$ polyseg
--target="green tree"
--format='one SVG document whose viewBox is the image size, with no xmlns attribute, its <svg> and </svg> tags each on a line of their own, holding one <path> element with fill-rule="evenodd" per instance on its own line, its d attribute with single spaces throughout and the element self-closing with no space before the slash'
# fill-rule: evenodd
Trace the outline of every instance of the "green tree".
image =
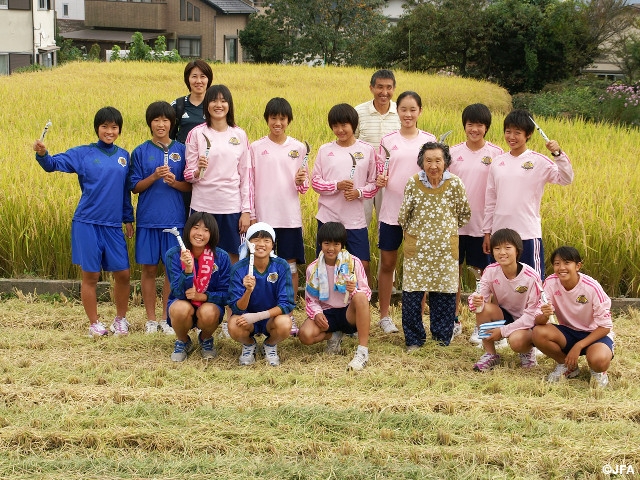
<svg viewBox="0 0 640 480">
<path fill-rule="evenodd" d="M 285 60 L 297 63 L 307 62 L 332 64 L 336 65 L 359 63 L 368 41 L 386 28 L 387 22 L 380 12 L 385 0 L 342 0 L 338 2 L 334 0 L 273 0 L 265 12 L 264 18 L 255 17 L 259 29 L 261 25 L 269 38 L 267 44 L 271 47 L 265 52 L 258 51 L 258 58 L 263 59 L 271 58 L 278 59 L 282 56 Z M 276 52 L 273 46 L 278 40 L 289 49 L 285 52 Z M 249 44 L 246 37 L 244 46 Z M 254 28 L 252 35 L 257 36 Z"/>
<path fill-rule="evenodd" d="M 272 17 L 262 14 L 253 14 L 250 17 L 245 29 L 239 32 L 239 40 L 245 52 L 249 54 L 256 63 L 280 63 L 291 57 L 291 36 L 283 29 L 278 27 L 273 21 Z"/>
<path fill-rule="evenodd" d="M 83 60 L 83 53 L 81 49 L 74 45 L 72 39 L 64 39 L 61 37 L 56 38 L 56 43 L 61 46 L 57 57 L 59 65 L 60 64 L 73 61 Z"/>
<path fill-rule="evenodd" d="M 640 79 L 640 35 L 631 33 L 624 35 L 616 42 L 612 52 L 617 59 L 616 62 L 624 74 L 626 83 L 633 83 Z"/>
<path fill-rule="evenodd" d="M 593 32 L 596 21 L 589 18 L 593 13 L 592 2 L 585 3 L 580 0 L 436 0 L 423 3 L 415 0 L 397 25 L 370 43 L 368 57 L 382 59 L 389 65 L 394 65 L 413 70 L 452 70 L 461 75 L 488 79 L 498 82 L 512 93 L 538 90 L 548 83 L 560 80 L 579 73 L 582 68 L 592 62 L 597 52 L 598 42 L 606 28 L 601 27 L 599 38 Z M 616 0 L 592 0 L 598 2 Z"/>
<path fill-rule="evenodd" d="M 144 43 L 143 35 L 139 32 L 135 32 L 132 38 L 132 42 L 130 46 L 128 57 L 129 60 L 148 61 L 154 60 L 151 54 L 152 50 L 150 46 Z"/>
<path fill-rule="evenodd" d="M 116 61 L 120 61 L 121 59 L 120 52 L 121 54 L 121 49 L 118 45 L 114 45 L 112 48 L 111 54 L 108 60 L 112 62 Z"/>
<path fill-rule="evenodd" d="M 97 44 L 93 44 L 91 47 L 87 56 L 87 60 L 92 61 L 100 61 L 101 47 Z"/>
<path fill-rule="evenodd" d="M 156 39 L 154 43 L 153 53 L 156 60 L 160 59 L 165 56 L 164 55 L 164 54 L 167 49 L 165 36 L 161 35 L 156 38 Z"/>
</svg>

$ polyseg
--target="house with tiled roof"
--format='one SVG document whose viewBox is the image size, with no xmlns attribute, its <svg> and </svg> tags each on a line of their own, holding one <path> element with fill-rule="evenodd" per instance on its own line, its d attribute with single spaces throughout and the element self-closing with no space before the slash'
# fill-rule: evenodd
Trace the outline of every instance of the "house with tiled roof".
<svg viewBox="0 0 640 480">
<path fill-rule="evenodd" d="M 65 39 L 72 39 L 76 45 L 86 46 L 87 52 L 94 43 L 100 45 L 103 59 L 106 51 L 117 45 L 122 49 L 126 50 L 134 32 L 138 31 L 142 33 L 144 39 L 151 45 L 158 36 L 165 36 L 168 49 L 176 48 L 181 56 L 187 58 L 201 58 L 228 63 L 243 62 L 242 50 L 238 38 L 238 32 L 245 27 L 250 14 L 256 12 L 256 8 L 241 0 L 84 0 L 84 29 L 61 33 Z"/>
</svg>

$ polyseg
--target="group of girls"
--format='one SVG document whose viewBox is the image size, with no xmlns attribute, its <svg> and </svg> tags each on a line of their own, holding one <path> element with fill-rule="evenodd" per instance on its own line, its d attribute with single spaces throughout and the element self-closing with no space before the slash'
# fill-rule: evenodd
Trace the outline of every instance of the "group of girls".
<svg viewBox="0 0 640 480">
<path fill-rule="evenodd" d="M 203 282 L 212 274 L 220 275 L 239 259 L 237 252 L 251 223 L 253 191 L 252 164 L 247 134 L 235 124 L 233 98 L 225 85 L 211 85 L 212 73 L 206 62 L 194 61 L 185 68 L 185 82 L 191 93 L 185 99 L 180 117 L 173 121 L 179 125 L 176 133 L 185 143 L 184 180 L 193 186 L 189 212 L 210 213 L 215 220 L 217 238 L 211 247 L 212 224 L 207 216 L 191 217 L 183 238 L 192 248 L 173 253 L 183 275 L 192 275 L 192 283 Z M 99 142 L 51 157 L 40 140 L 35 143 L 36 158 L 47 171 L 59 170 L 78 174 L 84 192 L 73 222 L 74 263 L 80 264 L 83 272 L 82 296 L 92 335 L 104 335 L 107 329 L 98 321 L 95 288 L 101 269 L 114 272 L 117 314 L 111 327 L 113 333 L 127 333 L 128 325 L 125 318 L 129 276 L 129 268 L 124 240 L 116 231 L 124 222 L 127 236 L 132 236 L 132 210 L 126 180 L 119 184 L 127 176 L 112 165 L 128 168 L 129 154 L 113 144 L 122 128 L 122 118 L 116 110 L 108 107 L 99 111 L 93 123 Z M 513 348 L 533 362 L 526 347 L 534 344 L 560 364 L 549 378 L 577 376 L 577 357 L 584 352 L 599 384 L 606 384 L 606 368 L 613 355 L 612 341 L 608 361 L 601 347 L 611 335 L 610 316 L 606 296 L 597 282 L 578 273 L 581 263 L 573 250 L 569 253 L 563 251 L 553 252 L 554 275 L 547 280 L 551 302 L 540 306 L 533 319 L 539 326 L 531 332 L 532 342 L 514 343 Z M 422 110 L 421 97 L 413 91 L 398 95 L 397 106 L 401 124 L 399 130 L 384 137 L 377 155 L 377 187 L 385 187 L 385 197 L 379 213 L 380 229 L 381 269 L 379 279 L 381 317 L 387 315 L 398 248 L 405 236 L 400 221 L 406 221 L 404 208 L 407 179 L 424 174 L 423 183 L 436 190 L 453 178 L 450 174 L 432 170 L 439 177 L 432 179 L 425 163 L 415 160 L 431 148 L 443 152 L 438 154 L 447 169 L 452 161 L 447 146 L 436 142 L 433 135 L 418 129 L 417 122 Z M 212 331 L 224 314 L 219 305 L 213 322 L 198 322 L 202 302 L 206 304 L 207 294 L 194 288 L 187 298 L 196 309 L 175 316 L 186 320 L 177 322 L 176 334 L 184 339 L 182 351 L 176 347 L 175 356 L 189 349 L 185 335 L 191 326 L 199 324 L 203 352 L 212 352 L 208 344 Z M 552 290 L 554 280 L 567 291 L 586 283 L 592 290 L 579 293 L 575 301 L 582 305 L 592 305 L 597 298 L 599 310 L 589 316 L 585 308 L 575 310 L 575 305 L 558 301 L 558 290 Z M 587 332 L 586 336 L 573 337 L 559 327 L 545 325 L 554 307 L 559 320 L 574 330 Z M 216 271 L 204 276 L 193 270 L 195 258 Z M 458 229 L 469 219 L 466 211 L 457 202 L 456 224 Z M 488 304 L 485 315 L 478 314 L 478 326 L 485 318 L 504 317 L 505 308 L 497 315 Z M 106 191 L 111 203 L 116 196 L 118 204 L 109 209 L 119 218 L 109 218 L 104 207 Z M 449 342 L 448 334 L 431 330 L 435 338 L 445 345 Z M 577 265 L 560 274 L 555 265 L 563 262 Z M 481 371 L 497 364 L 496 356 L 488 362 L 478 362 Z M 219 259 L 222 264 L 206 263 L 207 254 Z M 96 166 L 109 166 L 108 181 L 104 180 L 105 170 Z M 275 191 L 273 208 L 278 208 L 278 195 Z M 97 158 L 90 167 L 87 157 Z M 392 145 L 387 164 L 384 158 Z M 88 252 L 86 245 L 98 246 Z M 205 229 L 209 235 L 208 241 L 202 233 Z M 497 355 L 488 348 L 487 355 Z M 227 253 L 228 265 L 222 261 Z M 485 291 L 484 302 L 490 299 Z M 198 116 L 201 110 L 204 122 Z M 432 147 L 424 148 L 431 141 Z"/>
</svg>

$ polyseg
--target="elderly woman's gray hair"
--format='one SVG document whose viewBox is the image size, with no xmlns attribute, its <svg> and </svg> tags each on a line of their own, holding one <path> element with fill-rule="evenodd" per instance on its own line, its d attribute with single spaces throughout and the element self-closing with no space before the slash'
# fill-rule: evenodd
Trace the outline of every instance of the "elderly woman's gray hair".
<svg viewBox="0 0 640 480">
<path fill-rule="evenodd" d="M 417 163 L 420 168 L 423 169 L 423 160 L 425 151 L 430 150 L 440 149 L 443 153 L 444 160 L 445 164 L 445 170 L 450 166 L 452 159 L 448 145 L 444 143 L 438 142 L 425 142 L 420 149 L 417 160 Z"/>
</svg>

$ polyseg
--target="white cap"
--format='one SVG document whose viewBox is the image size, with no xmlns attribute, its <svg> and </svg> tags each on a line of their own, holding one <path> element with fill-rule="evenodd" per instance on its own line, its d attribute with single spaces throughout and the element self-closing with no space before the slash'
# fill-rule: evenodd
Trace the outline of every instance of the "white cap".
<svg viewBox="0 0 640 480">
<path fill-rule="evenodd" d="M 274 229 L 270 225 L 265 222 L 257 222 L 249 227 L 246 233 L 246 241 L 240 246 L 239 251 L 239 259 L 242 259 L 246 257 L 248 253 L 247 243 L 251 237 L 260 231 L 264 231 L 268 232 L 271 236 L 273 241 L 275 242 L 276 236 Z M 271 257 L 276 257 L 275 253 L 273 250 L 270 254 Z"/>
</svg>

